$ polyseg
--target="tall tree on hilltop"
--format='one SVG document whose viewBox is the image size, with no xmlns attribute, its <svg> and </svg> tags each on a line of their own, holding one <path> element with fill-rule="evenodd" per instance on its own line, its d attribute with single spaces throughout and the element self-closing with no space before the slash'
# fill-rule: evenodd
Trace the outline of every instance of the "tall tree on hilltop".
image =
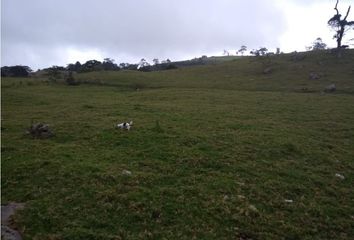
<svg viewBox="0 0 354 240">
<path fill-rule="evenodd" d="M 344 18 L 342 19 L 341 20 L 342 16 L 339 12 L 338 8 L 338 4 L 339 0 L 337 0 L 335 7 L 336 13 L 330 20 L 329 18 L 328 24 L 331 28 L 335 30 L 335 34 L 333 38 L 336 39 L 337 43 L 337 49 L 348 47 L 349 46 L 342 46 L 342 41 L 343 37 L 348 30 L 352 27 L 354 27 L 354 21 L 347 21 L 347 18 L 350 12 L 351 8 L 351 6 L 349 6 L 346 14 Z"/>
</svg>

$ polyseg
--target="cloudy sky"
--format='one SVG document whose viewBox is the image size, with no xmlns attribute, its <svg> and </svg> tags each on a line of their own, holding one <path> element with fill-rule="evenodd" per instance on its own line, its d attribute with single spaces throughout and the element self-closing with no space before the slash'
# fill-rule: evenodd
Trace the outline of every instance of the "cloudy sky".
<svg viewBox="0 0 354 240">
<path fill-rule="evenodd" d="M 317 37 L 321 37 L 329 46 L 335 46 L 335 42 L 332 38 L 333 34 L 325 23 L 334 15 L 335 0 L 172 0 L 1 0 L 1 65 L 27 65 L 34 69 L 70 63 L 78 61 L 83 62 L 90 59 L 103 60 L 106 56 L 115 59 L 117 63 L 124 62 L 137 63 L 142 57 L 151 62 L 153 58 L 177 60 L 188 59 L 205 55 L 221 55 L 224 49 L 228 50 L 232 53 L 242 45 L 247 45 L 249 50 L 263 46 L 271 50 L 279 47 L 285 52 L 305 50 Z M 346 12 L 347 8 L 354 0 L 341 0 L 339 6 L 340 12 Z M 354 31 L 351 31 L 346 38 L 348 40 L 354 38 Z M 354 20 L 354 12 L 350 13 L 349 20 Z"/>
</svg>

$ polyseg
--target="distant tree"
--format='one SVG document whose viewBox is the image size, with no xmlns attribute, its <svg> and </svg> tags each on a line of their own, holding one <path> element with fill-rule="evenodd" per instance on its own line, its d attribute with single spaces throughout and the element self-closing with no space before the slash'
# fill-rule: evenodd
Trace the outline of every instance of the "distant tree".
<svg viewBox="0 0 354 240">
<path fill-rule="evenodd" d="M 349 29 L 354 27 L 354 21 L 347 21 L 347 18 L 350 12 L 351 6 L 349 6 L 346 14 L 344 18 L 342 20 L 342 16 L 339 12 L 337 7 L 338 5 L 339 0 L 337 0 L 335 7 L 336 13 L 330 20 L 329 18 L 328 25 L 335 31 L 335 35 L 333 37 L 337 42 L 337 49 L 348 47 L 349 46 L 342 46 L 342 41 L 343 37 L 345 34 Z"/>
<path fill-rule="evenodd" d="M 104 58 L 104 61 L 102 61 L 108 63 L 113 64 L 115 60 L 110 58 Z"/>
<path fill-rule="evenodd" d="M 78 61 L 74 64 L 71 63 L 67 65 L 66 70 L 74 72 L 80 72 L 82 67 L 81 63 Z"/>
<path fill-rule="evenodd" d="M 319 37 L 312 43 L 313 44 L 305 49 L 314 51 L 318 50 L 323 50 L 327 48 L 327 44 L 324 43 L 320 37 Z"/>
<path fill-rule="evenodd" d="M 238 53 L 241 53 L 243 57 L 245 51 L 247 51 L 247 46 L 243 45 L 242 45 L 240 49 L 239 48 Z"/>
<path fill-rule="evenodd" d="M 160 63 L 158 58 L 154 58 L 153 61 L 154 65 L 158 65 Z"/>
<path fill-rule="evenodd" d="M 250 51 L 250 54 L 257 56 L 265 56 L 267 54 L 268 50 L 267 48 L 263 47 L 260 48 L 255 50 Z"/>
<path fill-rule="evenodd" d="M 276 49 L 276 53 L 278 56 L 281 52 L 279 47 L 277 48 Z"/>
<path fill-rule="evenodd" d="M 121 69 L 125 69 L 131 64 L 127 63 L 120 63 L 119 66 Z"/>
<path fill-rule="evenodd" d="M 69 71 L 75 71 L 75 64 L 70 63 L 69 65 L 68 63 L 66 69 Z"/>
<path fill-rule="evenodd" d="M 252 49 L 254 50 L 252 50 L 249 52 L 250 54 L 255 56 L 259 56 L 259 54 L 258 50 Z"/>
<path fill-rule="evenodd" d="M 103 71 L 104 70 L 118 70 L 120 69 L 117 64 L 114 63 L 115 60 L 110 58 L 104 58 L 104 60 L 102 64 Z"/>
<path fill-rule="evenodd" d="M 263 56 L 267 54 L 268 50 L 266 47 L 261 47 L 258 51 L 261 53 L 259 54 Z"/>
<path fill-rule="evenodd" d="M 137 64 L 129 64 L 124 68 L 127 70 L 137 70 L 139 65 Z"/>
<path fill-rule="evenodd" d="M 50 80 L 55 81 L 61 77 L 62 73 L 62 72 L 66 70 L 64 67 L 54 65 L 51 67 L 44 70 L 47 72 L 47 76 L 48 75 Z"/>
<path fill-rule="evenodd" d="M 88 61 L 81 66 L 80 71 L 81 72 L 87 72 L 103 70 L 103 67 L 101 62 L 96 60 L 90 60 Z"/>
<path fill-rule="evenodd" d="M 224 50 L 223 53 L 224 56 L 230 56 L 230 53 L 226 50 Z"/>
<path fill-rule="evenodd" d="M 75 64 L 75 68 L 77 72 L 78 71 L 80 70 L 82 66 L 80 62 L 78 60 Z"/>
<path fill-rule="evenodd" d="M 171 60 L 169 59 L 165 59 L 167 60 L 164 60 L 161 62 L 162 64 L 171 63 Z"/>
<path fill-rule="evenodd" d="M 137 69 L 138 69 L 150 66 L 150 64 L 143 58 L 142 58 L 139 63 Z"/>
<path fill-rule="evenodd" d="M 4 77 L 28 77 L 32 70 L 30 67 L 26 66 L 17 65 L 15 66 L 7 66 L 1 67 L 1 76 Z"/>
</svg>

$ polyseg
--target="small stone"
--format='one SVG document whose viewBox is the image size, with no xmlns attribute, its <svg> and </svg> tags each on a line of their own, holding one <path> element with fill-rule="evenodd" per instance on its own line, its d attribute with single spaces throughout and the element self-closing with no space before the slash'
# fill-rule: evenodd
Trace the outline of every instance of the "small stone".
<svg viewBox="0 0 354 240">
<path fill-rule="evenodd" d="M 309 79 L 311 80 L 315 80 L 320 79 L 320 75 L 316 73 L 313 72 L 309 74 Z"/>
<path fill-rule="evenodd" d="M 124 175 L 130 175 L 133 173 L 131 171 L 127 170 L 123 170 L 122 173 Z"/>
<path fill-rule="evenodd" d="M 336 177 L 341 179 L 342 180 L 346 179 L 345 178 L 342 174 L 336 173 L 335 175 Z"/>
<path fill-rule="evenodd" d="M 336 90 L 336 85 L 335 84 L 332 84 L 328 85 L 326 88 L 325 86 L 324 92 L 329 93 L 337 91 Z"/>
<path fill-rule="evenodd" d="M 16 203 L 12 202 L 7 205 L 1 206 L 1 223 L 2 225 L 6 225 L 10 224 L 10 220 L 11 216 L 13 216 L 17 210 L 21 210 L 24 208 L 24 204 L 22 203 Z"/>
<path fill-rule="evenodd" d="M 241 195 L 237 195 L 238 198 L 243 200 L 243 199 L 247 198 L 245 196 Z"/>
<path fill-rule="evenodd" d="M 267 68 L 263 70 L 264 75 L 265 74 L 268 74 L 272 72 L 274 70 L 270 67 L 267 67 Z"/>
<path fill-rule="evenodd" d="M 21 210 L 26 206 L 22 203 L 16 203 L 12 202 L 7 205 L 1 206 L 1 239 L 4 240 L 22 240 L 22 238 L 18 231 L 14 230 L 13 229 L 9 227 L 13 222 L 12 223 L 12 218 L 15 213 L 17 210 Z"/>
<path fill-rule="evenodd" d="M 20 234 L 16 231 L 7 226 L 3 225 L 1 225 L 1 239 L 4 240 L 22 240 L 22 238 Z"/>
<path fill-rule="evenodd" d="M 228 200 L 229 200 L 230 197 L 228 195 L 224 195 L 223 200 L 224 202 Z"/>
<path fill-rule="evenodd" d="M 249 209 L 254 212 L 258 212 L 258 210 L 255 206 L 251 204 L 250 206 L 249 204 Z"/>
</svg>

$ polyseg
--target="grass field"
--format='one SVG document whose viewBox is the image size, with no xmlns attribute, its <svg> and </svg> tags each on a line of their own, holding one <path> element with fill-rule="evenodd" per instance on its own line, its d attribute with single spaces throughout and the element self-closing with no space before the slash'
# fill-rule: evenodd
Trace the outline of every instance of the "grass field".
<svg viewBox="0 0 354 240">
<path fill-rule="evenodd" d="M 261 59 L 247 57 L 217 64 L 166 71 L 145 73 L 132 71 L 87 73 L 75 75 L 83 84 L 76 86 L 67 86 L 61 82 L 49 83 L 40 78 L 18 79 L 2 78 L 2 141 L 1 145 L 2 159 L 1 199 L 3 204 L 12 201 L 26 203 L 25 209 L 16 215 L 15 220 L 25 239 L 299 239 L 354 239 L 354 51 L 350 50 L 340 60 L 327 53 L 313 53 L 298 61 L 290 61 L 290 54 Z M 55 137 L 45 140 L 33 139 L 23 134 L 32 122 L 46 122 L 55 132 Z M 115 129 L 113 124 L 134 120 L 134 128 L 129 132 Z M 320 93 L 326 85 L 336 83 L 337 91 L 331 94 Z M 320 73 L 322 78 L 315 80 L 307 79 L 310 72 Z M 261 73 L 266 66 L 272 66 L 272 74 Z M 338 172 L 344 179 L 335 177 Z"/>
</svg>

